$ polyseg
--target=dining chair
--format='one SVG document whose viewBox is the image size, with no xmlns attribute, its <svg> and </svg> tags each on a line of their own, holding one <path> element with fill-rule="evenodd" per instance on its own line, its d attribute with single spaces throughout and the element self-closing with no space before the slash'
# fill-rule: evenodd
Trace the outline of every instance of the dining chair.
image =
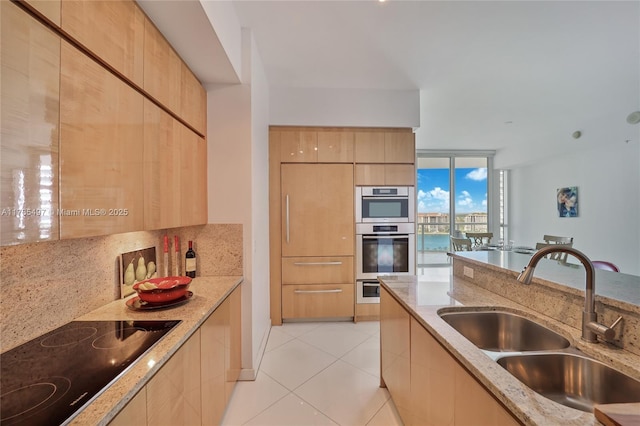
<svg viewBox="0 0 640 426">
<path fill-rule="evenodd" d="M 552 235 L 544 235 L 543 237 L 543 241 L 548 244 L 566 244 L 573 243 L 573 237 L 556 236 Z"/>
<path fill-rule="evenodd" d="M 471 251 L 472 249 L 472 244 L 470 239 L 466 238 L 458 238 L 451 236 L 450 238 L 451 240 L 453 251 Z"/>
<path fill-rule="evenodd" d="M 473 247 L 481 247 L 485 244 L 490 243 L 493 236 L 493 232 L 486 232 L 478 233 L 466 232 L 465 234 L 467 238 L 469 238 L 472 242 Z"/>
<path fill-rule="evenodd" d="M 548 255 L 544 257 L 552 260 L 556 260 L 562 263 L 566 263 L 568 257 L 568 253 L 555 252 Z M 551 246 L 561 246 L 572 247 L 572 242 L 567 243 L 536 243 L 536 250 L 546 247 Z"/>
<path fill-rule="evenodd" d="M 606 261 L 602 261 L 596 260 L 591 262 L 593 263 L 594 268 L 599 269 L 617 272 L 620 272 L 618 267 L 614 264 L 610 262 Z"/>
</svg>

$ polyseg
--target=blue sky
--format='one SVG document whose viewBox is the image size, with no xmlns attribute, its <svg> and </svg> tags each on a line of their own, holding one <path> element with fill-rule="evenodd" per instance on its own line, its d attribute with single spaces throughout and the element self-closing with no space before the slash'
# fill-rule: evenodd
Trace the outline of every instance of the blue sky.
<svg viewBox="0 0 640 426">
<path fill-rule="evenodd" d="M 456 213 L 487 212 L 487 168 L 455 168 L 456 193 L 455 197 Z M 418 169 L 417 176 L 417 192 L 418 212 L 422 213 L 431 212 L 445 213 L 449 211 L 450 188 L 449 183 L 449 169 Z"/>
</svg>

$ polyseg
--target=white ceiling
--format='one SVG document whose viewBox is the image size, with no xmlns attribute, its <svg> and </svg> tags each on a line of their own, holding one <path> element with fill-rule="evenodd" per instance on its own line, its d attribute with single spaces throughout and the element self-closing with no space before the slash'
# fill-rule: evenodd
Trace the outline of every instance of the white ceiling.
<svg viewBox="0 0 640 426">
<path fill-rule="evenodd" d="M 612 143 L 640 143 L 640 125 L 631 126 L 624 120 L 630 112 L 640 110 L 640 1 L 384 1 L 234 1 L 239 22 L 252 30 L 270 85 L 276 87 L 421 90 L 421 125 L 417 135 L 418 149 L 493 149 L 517 153 L 517 163 L 544 150 L 566 151 L 580 147 L 594 147 Z M 228 81 L 228 76 L 217 76 L 209 69 L 196 74 L 205 82 Z M 175 2 L 147 2 L 145 9 L 162 9 L 158 4 Z M 583 135 L 578 142 L 570 135 L 578 129 Z M 172 43 L 181 34 L 166 34 Z M 194 49 L 190 56 L 197 62 L 199 56 Z M 189 53 L 178 49 L 188 63 Z M 177 17 L 175 8 L 166 18 Z"/>
</svg>

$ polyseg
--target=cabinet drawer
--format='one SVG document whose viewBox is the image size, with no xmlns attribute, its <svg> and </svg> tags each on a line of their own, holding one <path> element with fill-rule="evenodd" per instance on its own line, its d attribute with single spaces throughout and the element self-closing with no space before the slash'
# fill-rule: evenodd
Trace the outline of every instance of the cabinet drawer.
<svg viewBox="0 0 640 426">
<path fill-rule="evenodd" d="M 353 282 L 354 278 L 353 257 L 291 257 L 282 259 L 282 284 L 340 284 Z"/>
<path fill-rule="evenodd" d="M 282 287 L 282 318 L 307 318 L 340 317 L 350 317 L 354 316 L 354 284 L 324 284 L 320 285 L 286 285 Z"/>
</svg>

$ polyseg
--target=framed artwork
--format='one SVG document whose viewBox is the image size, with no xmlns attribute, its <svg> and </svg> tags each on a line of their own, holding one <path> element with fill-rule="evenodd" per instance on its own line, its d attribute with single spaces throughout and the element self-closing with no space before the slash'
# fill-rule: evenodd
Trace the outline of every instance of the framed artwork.
<svg viewBox="0 0 640 426">
<path fill-rule="evenodd" d="M 559 217 L 578 217 L 578 187 L 572 186 L 574 187 L 565 187 L 557 189 L 557 206 Z"/>
<path fill-rule="evenodd" d="M 156 258 L 156 251 L 155 246 L 126 253 L 122 253 L 120 257 L 120 269 L 121 291 L 121 297 L 125 297 L 135 292 L 133 285 L 138 282 L 143 281 L 150 278 L 154 278 L 158 276 Z"/>
</svg>

